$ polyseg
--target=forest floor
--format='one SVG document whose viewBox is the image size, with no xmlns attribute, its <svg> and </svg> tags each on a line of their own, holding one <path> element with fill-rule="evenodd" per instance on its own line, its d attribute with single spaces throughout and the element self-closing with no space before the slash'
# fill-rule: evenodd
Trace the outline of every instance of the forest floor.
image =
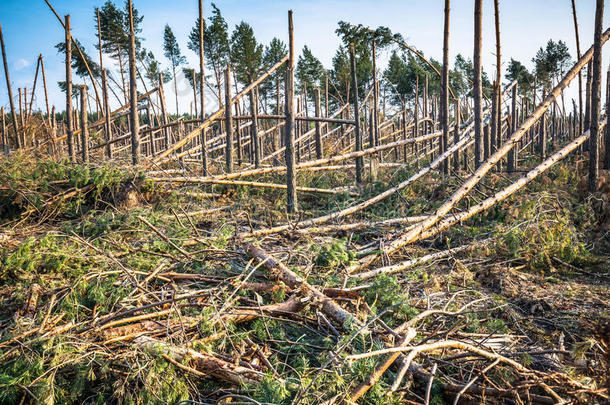
<svg viewBox="0 0 610 405">
<path fill-rule="evenodd" d="M 560 163 L 511 198 L 430 240 L 406 247 L 380 264 L 392 264 L 462 246 L 470 247 L 393 273 L 365 279 L 347 271 L 361 258 L 380 249 L 404 224 L 388 224 L 351 230 L 295 229 L 250 239 L 237 234 L 286 222 L 285 191 L 223 185 L 171 187 L 149 181 L 142 172 L 117 170 L 115 166 L 76 166 L 26 154 L 13 154 L 0 169 L 0 403 L 275 403 L 315 404 L 348 401 L 363 381 L 373 382 L 358 403 L 451 403 L 461 389 L 460 403 L 481 400 L 491 403 L 555 403 L 560 397 L 569 402 L 604 403 L 607 399 L 610 308 L 610 175 L 593 195 L 584 191 L 585 160 Z M 344 219 L 343 223 L 382 221 L 431 213 L 459 184 L 459 175 L 446 179 L 434 174 L 364 211 Z M 355 204 L 397 184 L 416 170 L 406 166 L 381 169 L 377 182 L 368 180 L 363 188 L 330 195 L 299 193 L 301 218 L 315 217 Z M 393 346 L 405 321 L 415 332 L 410 345 L 456 341 L 486 351 L 482 354 L 453 345 L 416 354 L 403 381 L 392 387 L 406 358 L 402 356 L 377 379 L 369 379 L 387 353 L 361 358 L 363 354 Z M 298 175 L 299 186 L 335 189 L 354 183 L 351 171 L 303 172 Z M 252 256 L 250 242 L 261 248 L 310 284 L 296 288 L 280 280 L 276 270 Z M 520 174 L 493 173 L 461 205 L 462 210 L 509 184 Z M 310 287 L 331 298 L 354 317 L 339 325 L 324 308 L 325 302 L 303 292 Z M 247 180 L 282 183 L 281 175 L 267 175 Z"/>
</svg>

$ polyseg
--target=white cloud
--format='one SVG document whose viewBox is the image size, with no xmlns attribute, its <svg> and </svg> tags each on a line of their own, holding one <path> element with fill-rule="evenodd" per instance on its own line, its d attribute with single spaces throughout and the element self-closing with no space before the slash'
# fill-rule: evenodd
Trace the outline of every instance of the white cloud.
<svg viewBox="0 0 610 405">
<path fill-rule="evenodd" d="M 14 64 L 14 69 L 17 71 L 23 70 L 25 68 L 29 66 L 30 66 L 30 62 L 22 58 L 20 59 L 18 59 Z"/>
</svg>

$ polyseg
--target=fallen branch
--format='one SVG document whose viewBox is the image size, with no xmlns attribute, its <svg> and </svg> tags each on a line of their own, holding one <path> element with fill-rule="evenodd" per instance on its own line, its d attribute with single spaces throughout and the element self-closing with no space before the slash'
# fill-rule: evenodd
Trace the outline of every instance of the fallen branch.
<svg viewBox="0 0 610 405">
<path fill-rule="evenodd" d="M 349 322 L 359 323 L 356 318 L 333 301 L 283 264 L 264 251 L 263 249 L 257 247 L 252 244 L 248 244 L 245 248 L 247 254 L 263 263 L 264 267 L 277 279 L 281 281 L 291 288 L 296 289 L 300 289 L 305 296 L 313 298 L 322 304 L 322 312 L 343 327 Z"/>
</svg>

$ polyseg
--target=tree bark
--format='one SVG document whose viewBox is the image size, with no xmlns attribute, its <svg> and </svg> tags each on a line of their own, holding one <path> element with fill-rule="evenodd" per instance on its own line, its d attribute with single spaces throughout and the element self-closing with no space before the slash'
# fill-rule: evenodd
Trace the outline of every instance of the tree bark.
<svg viewBox="0 0 610 405">
<path fill-rule="evenodd" d="M 482 163 L 481 157 L 482 157 L 483 130 L 482 125 L 482 77 L 481 73 L 482 29 L 482 0 L 475 0 L 474 21 L 474 51 L 473 58 L 474 78 L 473 82 L 474 112 L 475 149 L 474 163 L 476 169 L 480 167 Z"/>
<path fill-rule="evenodd" d="M 198 0 L 199 22 L 199 60 L 200 80 L 199 84 L 200 96 L 200 113 L 201 123 L 205 122 L 205 83 L 204 60 L 204 39 L 203 34 L 204 29 L 203 6 L 203 0 Z M 206 142 L 206 132 L 205 129 L 201 131 L 200 140 L 202 148 L 201 154 L 203 175 L 208 175 L 207 147 Z"/>
<path fill-rule="evenodd" d="M 42 54 L 38 57 L 40 58 L 41 70 L 42 77 L 43 81 L 43 85 L 45 100 L 46 107 L 48 119 L 48 125 L 50 129 L 51 127 L 51 111 L 50 111 L 48 95 L 46 80 L 46 76 L 45 72 L 43 59 Z"/>
<path fill-rule="evenodd" d="M 293 15 L 292 10 L 289 10 L 288 15 L 289 43 L 289 57 L 286 72 L 285 99 L 285 114 L 286 118 L 285 131 L 285 159 L 287 170 L 286 176 L 287 188 L 287 213 L 292 214 L 297 211 L 297 203 L 295 169 L 294 130 L 294 49 L 293 26 Z"/>
<path fill-rule="evenodd" d="M 164 94 L 163 78 L 163 74 L 159 72 L 158 84 L 159 82 L 159 93 L 158 93 L 161 110 L 162 125 L 167 125 L 169 122 L 167 111 Z M 168 149 L 169 147 L 169 129 L 164 127 L 163 131 L 165 140 L 165 148 Z"/>
<path fill-rule="evenodd" d="M 1 25 L 0 26 L 0 44 L 2 53 L 5 76 L 7 86 L 9 102 L 11 110 L 12 122 L 15 138 L 15 144 L 17 148 L 21 148 L 21 143 L 20 143 L 18 127 L 16 113 L 13 98 L 12 89 L 8 67 L 8 65 L 5 48 Z"/>
<path fill-rule="evenodd" d="M 316 300 L 321 303 L 323 313 L 342 327 L 349 326 L 345 323 L 352 321 L 357 325 L 359 324 L 358 320 L 331 299 L 295 273 L 282 263 L 278 261 L 263 250 L 249 243 L 245 248 L 246 253 L 250 256 L 260 261 L 263 265 L 276 279 L 280 280 L 292 289 L 299 289 L 306 296 Z"/>
<path fill-rule="evenodd" d="M 363 147 L 362 136 L 360 126 L 358 88 L 356 66 L 354 45 L 353 42 L 350 46 L 350 64 L 352 87 L 353 87 L 352 96 L 354 113 L 355 127 L 355 145 L 356 151 L 361 151 Z M 361 186 L 363 178 L 362 174 L 363 170 L 364 162 L 362 157 L 356 157 L 356 183 Z"/>
<path fill-rule="evenodd" d="M 496 84 L 494 88 L 494 99 L 496 104 L 495 121 L 495 126 L 493 129 L 493 151 L 501 145 L 502 125 L 502 109 L 501 86 L 501 42 L 500 33 L 499 10 L 499 0 L 494 0 L 495 37 L 496 41 Z"/>
<path fill-rule="evenodd" d="M 610 170 L 610 125 L 605 126 L 605 149 L 604 147 L 605 152 L 604 167 L 606 170 Z M 610 68 L 607 73 L 607 80 L 606 85 L 607 83 L 606 104 L 606 117 L 610 117 Z"/>
<path fill-rule="evenodd" d="M 70 15 L 65 15 L 65 37 L 66 59 L 65 63 L 66 75 L 66 125 L 68 149 L 69 155 L 71 162 L 76 162 L 76 151 L 74 147 L 72 116 L 72 89 L 71 66 L 72 49 L 71 48 L 72 41 L 71 40 L 71 32 Z"/>
<path fill-rule="evenodd" d="M 250 127 L 251 144 L 251 148 L 253 149 L 254 160 L 254 164 L 256 168 L 260 167 L 261 159 L 260 143 L 258 135 L 258 120 L 257 116 L 258 112 L 258 99 L 255 94 L 255 88 L 251 90 L 249 95 L 250 99 L 250 107 L 251 117 L 252 123 Z M 251 76 L 248 81 L 252 81 Z"/>
<path fill-rule="evenodd" d="M 9 156 L 9 149 L 7 139 L 8 138 L 6 128 L 4 107 L 0 107 L 0 114 L 1 124 L 0 128 L 1 132 L 1 137 L 3 152 L 5 156 Z"/>
<path fill-rule="evenodd" d="M 448 115 L 449 103 L 448 101 L 449 97 L 448 93 L 449 81 L 449 36 L 450 14 L 450 0 L 445 0 L 444 17 L 444 29 L 443 52 L 443 68 L 441 82 L 441 96 L 440 115 L 443 134 L 439 146 L 439 155 L 443 154 L 447 149 L 449 141 L 449 122 Z M 450 159 L 446 159 L 442 165 L 442 170 L 445 175 L 449 175 Z"/>
<path fill-rule="evenodd" d="M 584 130 L 590 129 L 591 121 L 591 103 L 592 81 L 593 74 L 592 69 L 592 64 L 590 61 L 587 67 L 587 77 L 585 95 L 585 103 Z M 590 143 L 590 140 L 587 142 Z"/>
<path fill-rule="evenodd" d="M 546 158 L 546 148 L 547 138 L 546 125 L 547 127 L 546 118 L 546 112 L 541 115 L 539 124 L 540 128 L 539 139 L 538 138 L 539 143 L 538 148 L 539 146 L 539 152 L 542 161 Z M 546 95 L 543 91 L 543 100 Z"/>
<path fill-rule="evenodd" d="M 515 131 L 517 127 L 517 110 L 516 106 L 517 100 L 517 86 L 515 86 L 512 91 L 512 100 L 511 123 L 509 133 L 511 133 Z M 508 162 L 507 166 L 508 172 L 515 172 L 517 167 L 518 153 L 518 145 L 515 145 L 510 151 L 508 155 Z"/>
<path fill-rule="evenodd" d="M 456 97 L 454 105 L 454 145 L 458 142 L 460 137 L 459 133 L 460 125 L 460 100 Z M 454 159 L 453 163 L 454 169 L 455 172 L 459 171 L 460 153 L 459 151 L 455 151 L 453 158 Z"/>
<path fill-rule="evenodd" d="M 602 56 L 602 31 L 604 7 L 604 0 L 596 0 L 596 7 L 594 33 L 594 49 L 592 62 L 593 68 L 593 73 L 591 93 L 591 119 L 590 123 L 591 127 L 590 136 L 589 161 L 589 190 L 592 192 L 596 191 L 599 174 L 599 148 L 601 131 L 600 130 L 601 78 Z"/>
<path fill-rule="evenodd" d="M 323 148 L 321 136 L 321 125 L 319 121 L 315 121 L 315 139 L 316 159 L 321 159 L 323 155 Z M 321 114 L 320 89 L 316 87 L 315 92 L 315 116 L 320 118 Z"/>
<path fill-rule="evenodd" d="M 128 0 L 129 15 L 130 33 L 129 65 L 130 73 L 130 106 L 131 112 L 130 116 L 131 132 L 131 144 L 132 164 L 137 166 L 140 162 L 140 156 L 141 152 L 139 128 L 138 102 L 137 89 L 136 55 L 135 35 L 133 21 L 132 1 Z"/>
<path fill-rule="evenodd" d="M 88 127 L 87 104 L 87 89 L 85 85 L 83 85 L 80 90 L 81 100 L 81 117 L 80 121 L 81 127 L 81 147 L 82 159 L 83 163 L 88 164 L 89 162 L 89 140 Z"/>
<path fill-rule="evenodd" d="M 528 129 L 547 111 L 550 106 L 559 96 L 581 69 L 591 60 L 594 51 L 592 47 L 583 56 L 555 87 L 546 98 L 499 149 L 483 164 L 477 169 L 473 175 L 469 178 L 431 215 L 411 230 L 405 233 L 383 249 L 385 254 L 390 254 L 406 244 L 416 241 L 426 230 L 434 225 L 477 185 L 484 175 L 489 172 L 498 161 L 507 154 L 510 149 L 523 137 Z M 610 38 L 610 29 L 603 33 L 599 41 L 599 47 Z"/>
<path fill-rule="evenodd" d="M 579 72 L 578 77 L 578 100 L 579 104 L 578 119 L 577 118 L 578 126 L 578 130 L 583 132 L 583 112 L 582 89 L 582 72 Z M 577 58 L 580 59 L 581 57 L 581 52 L 579 36 L 578 22 L 576 9 L 575 4 L 575 0 L 571 0 L 573 15 L 575 34 L 575 39 L 577 51 Z"/>
<path fill-rule="evenodd" d="M 224 73 L 225 89 L 225 130 L 226 128 L 225 157 L 226 169 L 227 173 L 231 173 L 233 170 L 233 127 L 231 105 L 231 82 L 230 67 L 227 66 Z"/>
</svg>

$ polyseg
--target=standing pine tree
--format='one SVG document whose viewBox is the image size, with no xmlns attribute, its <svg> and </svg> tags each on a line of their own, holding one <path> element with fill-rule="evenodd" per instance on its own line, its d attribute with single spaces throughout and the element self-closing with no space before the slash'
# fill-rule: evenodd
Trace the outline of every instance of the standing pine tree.
<svg viewBox="0 0 610 405">
<path fill-rule="evenodd" d="M 216 83 L 216 94 L 219 104 L 222 105 L 222 78 L 224 69 L 229 61 L 230 49 L 230 45 L 228 35 L 228 25 L 222 16 L 220 11 L 214 3 L 211 3 L 212 14 L 208 19 L 208 23 L 204 23 L 204 53 L 206 65 L 212 69 Z M 188 48 L 198 55 L 200 38 L 199 33 L 199 17 L 189 35 Z"/>
<path fill-rule="evenodd" d="M 160 62 L 156 59 L 152 51 L 148 51 L 144 49 L 138 54 L 138 58 L 141 62 L 144 68 L 145 72 L 144 76 L 148 80 L 152 87 L 157 86 L 158 82 L 159 74 L 162 73 L 164 82 L 168 82 L 171 78 L 170 72 L 166 69 L 162 69 Z"/>
<path fill-rule="evenodd" d="M 129 11 L 127 1 L 126 1 L 124 10 L 119 9 L 109 0 L 107 0 L 103 6 L 99 9 L 99 22 L 102 51 L 118 61 L 121 78 L 122 90 L 124 94 L 125 103 L 127 103 L 127 98 L 125 74 L 126 66 L 125 62 L 128 58 L 130 25 L 129 20 Z M 133 21 L 136 44 L 136 49 L 140 49 L 141 40 L 136 35 L 141 32 L 140 25 L 143 19 L 139 14 L 137 9 L 133 8 Z M 95 26 L 96 32 L 98 25 L 98 13 L 94 13 Z M 96 47 L 99 51 L 99 47 L 96 43 Z"/>
<path fill-rule="evenodd" d="M 265 49 L 263 59 L 263 63 L 266 69 L 268 69 L 284 58 L 288 53 L 286 44 L 277 38 L 273 38 L 270 43 Z M 275 94 L 279 95 L 281 88 L 281 84 L 285 75 L 285 66 L 283 66 L 275 72 L 272 77 L 274 79 L 264 81 L 260 86 L 262 97 L 266 100 L 273 89 L 277 90 Z M 276 104 L 275 108 L 276 114 L 279 114 L 279 96 L 277 96 Z"/>
<path fill-rule="evenodd" d="M 174 81 L 174 85 L 176 108 L 176 114 L 179 114 L 178 102 L 177 83 L 176 68 L 186 63 L 186 58 L 182 55 L 176 38 L 171 29 L 169 25 L 166 24 L 164 31 L 164 54 L 170 61 L 172 68 L 173 75 Z"/>
<path fill-rule="evenodd" d="M 516 60 L 511 58 L 507 68 L 506 78 L 510 82 L 517 80 L 518 84 L 518 88 L 521 93 L 525 95 L 531 92 L 531 88 L 534 82 L 534 77 L 522 63 Z"/>
<path fill-rule="evenodd" d="M 335 100 L 340 100 L 341 106 L 350 100 L 351 73 L 349 56 L 344 46 L 341 45 L 337 50 L 332 60 L 332 68 L 329 72 L 330 83 L 331 83 L 329 91 Z"/>
<path fill-rule="evenodd" d="M 258 75 L 262 67 L 263 55 L 263 45 L 257 43 L 252 27 L 245 22 L 241 22 L 235 29 L 231 38 L 231 61 L 238 81 L 245 85 L 252 82 L 254 78 Z M 259 140 L 257 132 L 257 124 L 256 115 L 258 111 L 258 105 L 254 90 L 249 93 L 251 114 L 253 118 L 250 128 L 251 132 L 251 143 L 254 147 L 250 150 L 253 154 L 255 166 L 259 167 L 261 157 Z"/>
<path fill-rule="evenodd" d="M 302 53 L 298 59 L 296 70 L 296 77 L 298 81 L 298 87 L 300 91 L 304 90 L 313 98 L 314 92 L 314 88 L 318 87 L 324 79 L 326 72 L 321 62 L 316 58 L 308 47 L 304 46 Z"/>
<path fill-rule="evenodd" d="M 260 71 L 262 66 L 263 56 L 263 45 L 257 43 L 252 27 L 245 22 L 241 22 L 234 30 L 231 37 L 231 61 L 238 81 L 243 84 L 247 84 L 253 81 Z"/>
<path fill-rule="evenodd" d="M 89 77 L 87 66 L 88 65 L 91 72 L 95 78 L 99 78 L 101 74 L 100 68 L 87 53 L 84 46 L 77 40 L 73 39 L 77 46 L 81 49 L 81 53 L 77 52 L 72 52 L 71 61 L 72 59 L 71 65 L 76 75 L 80 77 L 86 82 L 86 78 Z M 65 56 L 66 49 L 65 42 L 60 42 L 55 46 L 58 51 Z M 58 82 L 61 91 L 66 91 L 65 81 Z M 77 95 L 81 93 L 78 86 L 73 86 L 73 95 Z"/>
</svg>

